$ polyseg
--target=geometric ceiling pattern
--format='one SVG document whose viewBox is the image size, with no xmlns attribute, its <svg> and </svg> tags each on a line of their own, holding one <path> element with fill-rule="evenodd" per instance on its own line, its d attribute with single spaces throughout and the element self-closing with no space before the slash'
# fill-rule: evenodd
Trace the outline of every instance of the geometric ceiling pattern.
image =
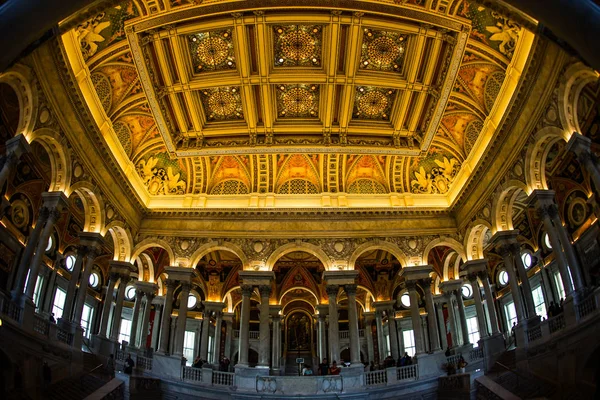
<svg viewBox="0 0 600 400">
<path fill-rule="evenodd" d="M 500 15 L 468 1 L 427 2 L 416 0 L 394 4 L 381 1 L 375 13 L 372 2 L 340 2 L 340 10 L 295 8 L 291 1 L 283 0 L 269 9 L 258 1 L 247 1 L 243 11 L 227 8 L 234 6 L 187 0 L 153 2 L 130 0 L 108 9 L 62 36 L 66 47 L 72 42 L 78 51 L 66 53 L 74 66 L 74 58 L 83 61 L 95 99 L 86 98 L 90 109 L 97 108 L 110 122 L 114 141 L 107 144 L 124 169 L 134 170 L 130 182 L 143 198 L 183 196 L 277 195 L 376 194 L 445 195 L 467 182 L 459 177 L 467 160 L 474 166 L 494 132 L 483 133 L 500 95 L 509 100 L 516 86 L 506 89 L 506 78 L 524 29 Z M 203 207 L 202 200 L 187 205 Z"/>
</svg>

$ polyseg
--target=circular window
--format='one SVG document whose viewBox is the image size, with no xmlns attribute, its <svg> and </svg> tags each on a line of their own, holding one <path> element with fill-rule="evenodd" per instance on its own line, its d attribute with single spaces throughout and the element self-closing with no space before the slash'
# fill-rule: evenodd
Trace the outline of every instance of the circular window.
<svg viewBox="0 0 600 400">
<path fill-rule="evenodd" d="M 90 275 L 89 280 L 89 285 L 94 288 L 96 288 L 98 285 L 100 281 L 100 279 L 98 273 L 94 272 Z"/>
<path fill-rule="evenodd" d="M 522 253 L 521 257 L 524 267 L 527 269 L 531 268 L 532 264 L 532 257 L 530 253 L 526 252 Z"/>
<path fill-rule="evenodd" d="M 464 284 L 461 288 L 462 296 L 465 298 L 471 298 L 473 294 L 473 290 L 471 285 L 469 284 Z"/>
<path fill-rule="evenodd" d="M 544 236 L 544 243 L 547 249 L 552 249 L 552 245 L 549 238 L 548 233 L 545 233 Z"/>
<path fill-rule="evenodd" d="M 498 276 L 498 280 L 500 284 L 500 285 L 505 286 L 508 284 L 508 274 L 505 270 L 501 270 Z"/>
<path fill-rule="evenodd" d="M 53 245 L 53 239 L 51 235 L 48 240 L 48 242 L 46 247 L 45 252 L 47 252 L 51 250 Z"/>
<path fill-rule="evenodd" d="M 401 303 L 404 307 L 409 308 L 410 306 L 410 297 L 408 293 L 405 293 L 401 295 L 400 300 Z"/>
<path fill-rule="evenodd" d="M 188 300 L 187 305 L 188 309 L 193 309 L 196 307 L 197 303 L 197 299 L 195 296 L 190 294 L 188 298 Z"/>
<path fill-rule="evenodd" d="M 135 298 L 135 294 L 136 290 L 134 286 L 128 286 L 126 289 L 126 295 L 127 299 L 132 300 Z"/>
<path fill-rule="evenodd" d="M 68 255 L 65 260 L 65 268 L 69 271 L 73 271 L 76 259 L 74 255 Z"/>
</svg>

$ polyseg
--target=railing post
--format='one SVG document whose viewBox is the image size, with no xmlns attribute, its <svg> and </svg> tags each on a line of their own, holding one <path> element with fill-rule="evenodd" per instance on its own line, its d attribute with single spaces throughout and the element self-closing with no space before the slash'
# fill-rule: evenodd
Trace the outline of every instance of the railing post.
<svg viewBox="0 0 600 400">
<path fill-rule="evenodd" d="M 213 370 L 210 368 L 202 368 L 202 373 L 201 371 L 202 377 L 202 382 L 213 385 L 212 384 Z"/>
<path fill-rule="evenodd" d="M 387 381 L 387 385 L 393 385 L 397 383 L 397 368 L 395 367 L 391 367 L 386 369 Z"/>
</svg>

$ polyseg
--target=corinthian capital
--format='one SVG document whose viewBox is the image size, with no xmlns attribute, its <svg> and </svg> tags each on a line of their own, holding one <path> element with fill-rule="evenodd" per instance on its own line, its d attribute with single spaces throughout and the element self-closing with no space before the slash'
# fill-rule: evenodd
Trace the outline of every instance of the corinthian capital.
<svg viewBox="0 0 600 400">
<path fill-rule="evenodd" d="M 336 297 L 339 290 L 339 287 L 336 285 L 327 285 L 326 288 L 327 295 L 330 297 Z"/>
<path fill-rule="evenodd" d="M 259 288 L 259 290 L 261 297 L 270 297 L 272 290 L 271 286 L 267 285 L 260 285 Z"/>
<path fill-rule="evenodd" d="M 344 286 L 344 289 L 349 297 L 352 296 L 356 296 L 357 289 L 357 285 L 355 284 L 349 284 Z"/>
<path fill-rule="evenodd" d="M 240 287 L 242 292 L 242 296 L 250 297 L 253 291 L 253 287 L 252 285 L 242 284 Z"/>
</svg>

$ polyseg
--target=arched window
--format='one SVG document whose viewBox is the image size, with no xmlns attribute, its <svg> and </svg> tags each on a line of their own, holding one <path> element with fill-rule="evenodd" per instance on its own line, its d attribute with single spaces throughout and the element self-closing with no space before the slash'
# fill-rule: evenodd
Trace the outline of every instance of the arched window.
<svg viewBox="0 0 600 400">
<path fill-rule="evenodd" d="M 544 245 L 545 245 L 547 249 L 551 250 L 552 249 L 552 245 L 550 241 L 548 233 L 544 233 L 543 242 L 544 240 Z"/>
<path fill-rule="evenodd" d="M 133 300 L 135 297 L 135 292 L 136 290 L 134 286 L 129 286 L 126 288 L 126 292 L 125 294 L 128 300 Z"/>
<path fill-rule="evenodd" d="M 76 257 L 72 254 L 71 254 L 67 256 L 65 260 L 65 268 L 69 271 L 73 271 L 74 266 L 76 261 Z"/>
<path fill-rule="evenodd" d="M 48 240 L 47 246 L 46 247 L 45 252 L 48 252 L 52 250 L 54 242 L 52 236 L 50 236 Z"/>
<path fill-rule="evenodd" d="M 97 288 L 100 282 L 100 278 L 98 273 L 96 272 L 94 272 L 90 275 L 89 280 L 89 285 L 93 288 Z"/>
<path fill-rule="evenodd" d="M 194 309 L 196 306 L 198 301 L 196 297 L 192 294 L 190 294 L 188 298 L 188 300 L 187 305 L 188 309 Z"/>
<path fill-rule="evenodd" d="M 473 289 L 471 285 L 467 283 L 465 283 L 461 288 L 462 296 L 467 299 L 472 297 L 473 295 Z"/>
<path fill-rule="evenodd" d="M 506 286 L 508 283 L 508 274 L 506 270 L 501 270 L 498 275 L 498 282 L 499 282 L 501 286 Z"/>
<path fill-rule="evenodd" d="M 533 259 L 530 253 L 526 251 L 521 254 L 521 258 L 525 269 L 530 269 L 533 263 Z"/>
<path fill-rule="evenodd" d="M 403 307 L 408 308 L 410 307 L 410 297 L 408 293 L 401 294 L 400 301 Z"/>
</svg>

